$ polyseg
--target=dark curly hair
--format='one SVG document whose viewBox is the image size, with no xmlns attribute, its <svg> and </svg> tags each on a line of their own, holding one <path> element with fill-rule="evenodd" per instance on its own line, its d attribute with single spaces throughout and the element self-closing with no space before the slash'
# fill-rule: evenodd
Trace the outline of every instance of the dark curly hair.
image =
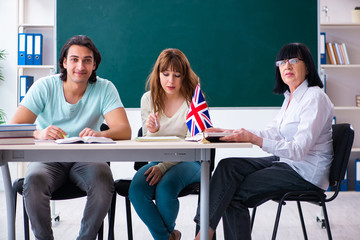
<svg viewBox="0 0 360 240">
<path fill-rule="evenodd" d="M 68 80 L 67 79 L 67 71 L 64 67 L 63 64 L 64 58 L 67 58 L 68 50 L 72 45 L 76 45 L 83 46 L 88 48 L 93 52 L 95 65 L 96 65 L 89 79 L 89 83 L 93 83 L 96 82 L 96 71 L 101 61 L 101 55 L 100 53 L 90 38 L 84 35 L 76 35 L 71 38 L 66 42 L 61 51 L 58 64 L 59 64 L 60 72 L 60 78 L 64 81 Z"/>
</svg>

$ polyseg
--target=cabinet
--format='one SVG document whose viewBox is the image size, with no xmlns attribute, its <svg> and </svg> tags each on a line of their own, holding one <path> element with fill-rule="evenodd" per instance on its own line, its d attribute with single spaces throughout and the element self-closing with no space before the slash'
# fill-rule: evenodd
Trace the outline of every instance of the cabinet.
<svg viewBox="0 0 360 240">
<path fill-rule="evenodd" d="M 56 10 L 56 0 L 34 0 L 30 1 L 24 0 L 17 0 L 18 7 L 17 22 L 17 33 L 41 33 L 43 36 L 42 61 L 42 65 L 17 65 L 17 79 L 18 85 L 17 98 L 19 102 L 19 77 L 22 75 L 27 75 L 34 76 L 34 81 L 40 78 L 49 75 L 54 74 L 56 70 L 56 20 L 55 16 Z"/>
<path fill-rule="evenodd" d="M 351 17 L 351 12 L 356 6 L 360 6 L 360 0 L 344 0 L 340 1 L 336 0 L 319 0 L 319 32 L 326 32 L 326 42 L 330 42 L 345 43 L 349 57 L 350 65 L 331 65 L 327 56 L 327 64 L 321 64 L 320 68 L 326 75 L 326 92 L 333 103 L 335 107 L 336 123 L 342 123 L 346 122 L 351 124 L 356 132 L 347 170 L 347 180 L 348 190 L 355 190 L 356 169 L 355 164 L 356 159 L 360 158 L 360 107 L 356 107 L 356 96 L 360 94 L 360 23 L 353 23 Z M 327 9 L 327 18 L 323 9 Z"/>
<path fill-rule="evenodd" d="M 356 107 L 356 96 L 360 94 L 360 23 L 351 23 L 351 10 L 355 8 L 357 2 L 346 0 L 341 2 L 333 0 L 320 0 L 320 4 L 319 8 L 320 20 L 319 32 L 326 32 L 326 42 L 330 42 L 345 43 L 346 45 L 350 63 L 349 65 L 331 65 L 327 55 L 327 64 L 320 65 L 321 69 L 326 75 L 326 92 L 335 106 L 336 123 L 346 122 L 351 123 L 355 131 L 355 136 L 353 147 L 353 152 L 360 152 L 360 135 L 356 133 L 360 132 L 360 107 Z M 326 17 L 323 10 L 325 6 L 328 11 Z M 360 1 L 357 4 L 360 5 Z"/>
<path fill-rule="evenodd" d="M 17 65 L 16 79 L 17 83 L 17 103 L 19 103 L 19 96 L 20 98 L 19 90 L 20 88 L 19 79 L 21 75 L 29 75 L 34 77 L 34 81 L 42 77 L 54 74 L 56 70 L 56 62 L 57 64 L 56 55 L 56 0 L 17 0 L 17 25 L 16 23 L 17 33 L 41 33 L 43 36 L 42 61 L 42 65 Z M 24 176 L 25 170 L 25 163 L 21 163 L 17 165 L 17 176 Z M 18 34 L 16 38 L 18 43 Z"/>
</svg>

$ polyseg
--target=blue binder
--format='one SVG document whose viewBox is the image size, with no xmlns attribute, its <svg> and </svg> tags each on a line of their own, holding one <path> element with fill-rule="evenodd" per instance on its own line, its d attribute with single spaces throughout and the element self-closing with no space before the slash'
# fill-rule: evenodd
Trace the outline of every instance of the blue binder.
<svg viewBox="0 0 360 240">
<path fill-rule="evenodd" d="M 26 63 L 26 34 L 24 33 L 19 33 L 18 36 L 18 65 L 25 65 Z"/>
<path fill-rule="evenodd" d="M 26 65 L 33 65 L 34 63 L 34 34 L 26 34 L 26 59 L 25 61 Z"/>
<path fill-rule="evenodd" d="M 320 63 L 322 64 L 326 64 L 326 34 L 325 32 L 321 32 L 320 35 Z"/>
<path fill-rule="evenodd" d="M 34 65 L 42 65 L 42 46 L 43 38 L 42 34 L 34 34 Z"/>
<path fill-rule="evenodd" d="M 355 189 L 356 191 L 360 191 L 360 159 L 356 159 L 355 162 Z"/>
<path fill-rule="evenodd" d="M 21 102 L 27 92 L 33 83 L 34 79 L 34 77 L 32 76 L 21 75 L 19 81 L 20 81 L 19 94 L 19 102 Z"/>
</svg>

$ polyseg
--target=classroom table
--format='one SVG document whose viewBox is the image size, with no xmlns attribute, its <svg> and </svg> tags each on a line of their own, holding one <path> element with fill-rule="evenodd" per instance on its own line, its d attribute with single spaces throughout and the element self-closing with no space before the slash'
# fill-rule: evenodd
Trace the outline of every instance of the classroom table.
<svg viewBox="0 0 360 240">
<path fill-rule="evenodd" d="M 15 217 L 14 194 L 12 191 L 12 182 L 8 166 L 8 162 L 36 162 L 40 161 L 63 162 L 80 162 L 78 161 L 91 162 L 99 161 L 106 162 L 156 161 L 201 161 L 201 167 L 200 214 L 200 222 L 201 240 L 208 239 L 209 209 L 209 182 L 210 160 L 210 148 L 251 148 L 253 144 L 247 143 L 209 143 L 205 144 L 196 142 L 178 141 L 156 142 L 139 142 L 132 140 L 124 140 L 122 141 L 117 141 L 113 144 L 57 144 L 52 141 L 37 141 L 32 145 L 0 145 L 0 165 L 2 172 L 5 189 L 7 213 L 8 240 L 15 240 Z"/>
</svg>

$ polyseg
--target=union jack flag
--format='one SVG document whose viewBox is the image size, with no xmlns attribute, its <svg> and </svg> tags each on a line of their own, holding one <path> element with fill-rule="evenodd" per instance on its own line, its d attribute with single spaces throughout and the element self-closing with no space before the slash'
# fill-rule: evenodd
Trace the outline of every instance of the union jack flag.
<svg viewBox="0 0 360 240">
<path fill-rule="evenodd" d="M 212 125 L 209 113 L 207 104 L 203 95 L 200 89 L 200 84 L 198 84 L 195 90 L 191 103 L 188 114 L 186 119 L 186 123 L 190 132 L 192 136 L 194 136 L 198 133 L 203 131 L 207 128 L 212 127 Z"/>
</svg>

